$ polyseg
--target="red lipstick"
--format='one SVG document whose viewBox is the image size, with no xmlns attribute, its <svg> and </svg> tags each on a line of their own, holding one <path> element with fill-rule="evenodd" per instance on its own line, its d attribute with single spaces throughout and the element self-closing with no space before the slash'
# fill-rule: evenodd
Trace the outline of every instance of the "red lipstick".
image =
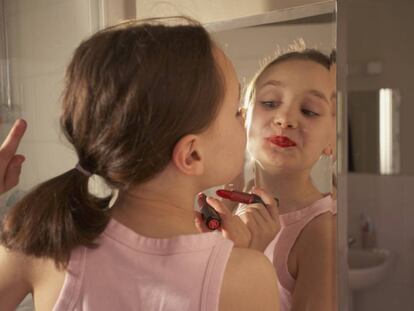
<svg viewBox="0 0 414 311">
<path fill-rule="evenodd" d="M 266 205 L 263 201 L 258 195 L 254 194 L 237 191 L 232 191 L 221 189 L 216 191 L 216 194 L 221 197 L 233 201 L 246 204 L 258 203 L 263 204 L 265 207 Z"/>
<path fill-rule="evenodd" d="M 269 142 L 283 148 L 292 147 L 296 146 L 296 143 L 287 137 L 285 136 L 272 136 L 267 139 Z"/>
<path fill-rule="evenodd" d="M 218 229 L 221 225 L 221 218 L 220 216 L 212 206 L 208 204 L 206 199 L 207 199 L 206 195 L 203 193 L 199 193 L 198 196 L 198 203 L 201 209 L 202 218 L 206 225 L 210 230 L 214 230 Z"/>
</svg>

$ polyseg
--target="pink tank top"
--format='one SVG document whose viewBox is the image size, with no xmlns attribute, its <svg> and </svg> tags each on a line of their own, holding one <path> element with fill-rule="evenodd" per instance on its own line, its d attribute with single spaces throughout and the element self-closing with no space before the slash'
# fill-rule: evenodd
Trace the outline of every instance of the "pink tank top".
<svg viewBox="0 0 414 311">
<path fill-rule="evenodd" d="M 280 298 L 280 311 L 287 311 L 291 310 L 292 304 L 292 297 L 296 281 L 290 273 L 288 269 L 288 260 L 290 252 L 300 234 L 307 224 L 316 217 L 324 213 L 329 212 L 336 215 L 336 200 L 333 200 L 331 196 L 329 195 L 304 208 L 297 211 L 281 214 L 279 217 L 281 225 L 281 229 L 276 237 L 268 246 L 265 251 L 265 255 L 270 259 L 275 267 L 278 278 L 278 283 Z"/>
<path fill-rule="evenodd" d="M 53 311 L 78 311 L 135 310 L 152 311 L 201 310 L 205 311 L 218 310 L 220 291 L 225 268 L 234 244 L 215 232 L 201 234 L 185 235 L 167 239 L 157 239 L 141 236 L 113 219 L 112 218 L 107 227 L 99 239 L 99 247 L 93 248 L 79 247 L 72 252 L 63 287 L 56 303 Z"/>
</svg>

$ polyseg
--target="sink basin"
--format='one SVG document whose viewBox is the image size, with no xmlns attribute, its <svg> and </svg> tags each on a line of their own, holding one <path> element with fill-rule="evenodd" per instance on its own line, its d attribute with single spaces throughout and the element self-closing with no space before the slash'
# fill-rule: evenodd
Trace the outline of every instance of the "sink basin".
<svg viewBox="0 0 414 311">
<path fill-rule="evenodd" d="M 393 261 L 393 255 L 389 250 L 383 249 L 374 249 L 370 250 L 362 249 L 348 249 L 348 264 L 349 268 L 348 272 L 349 282 L 349 286 L 351 290 L 359 290 L 371 287 L 380 282 L 385 276 L 390 269 Z"/>
</svg>

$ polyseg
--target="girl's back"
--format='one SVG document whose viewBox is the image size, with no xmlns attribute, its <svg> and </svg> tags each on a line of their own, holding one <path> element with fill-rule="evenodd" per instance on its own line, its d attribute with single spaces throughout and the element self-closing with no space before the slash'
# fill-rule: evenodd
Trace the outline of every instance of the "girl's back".
<svg viewBox="0 0 414 311">
<path fill-rule="evenodd" d="M 61 120 L 62 129 L 80 158 L 76 167 L 38 186 L 13 207 L 2 222 L 0 256 L 0 305 L 2 311 L 13 310 L 28 292 L 32 292 L 37 310 L 103 310 L 277 310 L 276 278 L 271 264 L 264 255 L 254 251 L 234 248 L 232 242 L 215 233 L 199 234 L 194 222 L 193 202 L 197 193 L 214 185 L 227 183 L 237 175 L 242 166 L 245 141 L 243 121 L 239 114 L 239 86 L 234 69 L 221 50 L 216 48 L 205 29 L 192 20 L 186 24 L 172 26 L 157 22 L 129 23 L 99 32 L 78 46 L 67 72 Z M 119 190 L 119 195 L 112 206 L 115 191 L 105 198 L 96 197 L 89 186 L 98 179 L 103 180 L 111 190 Z"/>
<path fill-rule="evenodd" d="M 0 273 L 3 277 L 0 281 L 0 301 L 4 311 L 12 311 L 28 292 L 32 292 L 36 310 L 77 310 L 230 310 L 256 310 L 260 305 L 260 310 L 278 310 L 276 280 L 273 267 L 267 259 L 258 252 L 247 249 L 232 249 L 232 242 L 215 233 L 200 234 L 176 237 L 171 239 L 153 239 L 140 236 L 123 225 L 112 220 L 100 239 L 102 244 L 98 248 L 90 249 L 82 246 L 74 250 L 66 270 L 58 269 L 51 259 L 38 259 L 9 251 L 0 246 Z"/>
</svg>

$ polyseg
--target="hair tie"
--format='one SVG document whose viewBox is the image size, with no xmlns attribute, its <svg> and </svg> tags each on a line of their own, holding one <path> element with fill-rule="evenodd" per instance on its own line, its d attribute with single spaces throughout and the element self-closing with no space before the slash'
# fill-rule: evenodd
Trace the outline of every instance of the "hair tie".
<svg viewBox="0 0 414 311">
<path fill-rule="evenodd" d="M 78 162 L 75 167 L 78 171 L 85 175 L 85 176 L 90 177 L 92 174 L 81 166 L 79 162 Z"/>
</svg>

